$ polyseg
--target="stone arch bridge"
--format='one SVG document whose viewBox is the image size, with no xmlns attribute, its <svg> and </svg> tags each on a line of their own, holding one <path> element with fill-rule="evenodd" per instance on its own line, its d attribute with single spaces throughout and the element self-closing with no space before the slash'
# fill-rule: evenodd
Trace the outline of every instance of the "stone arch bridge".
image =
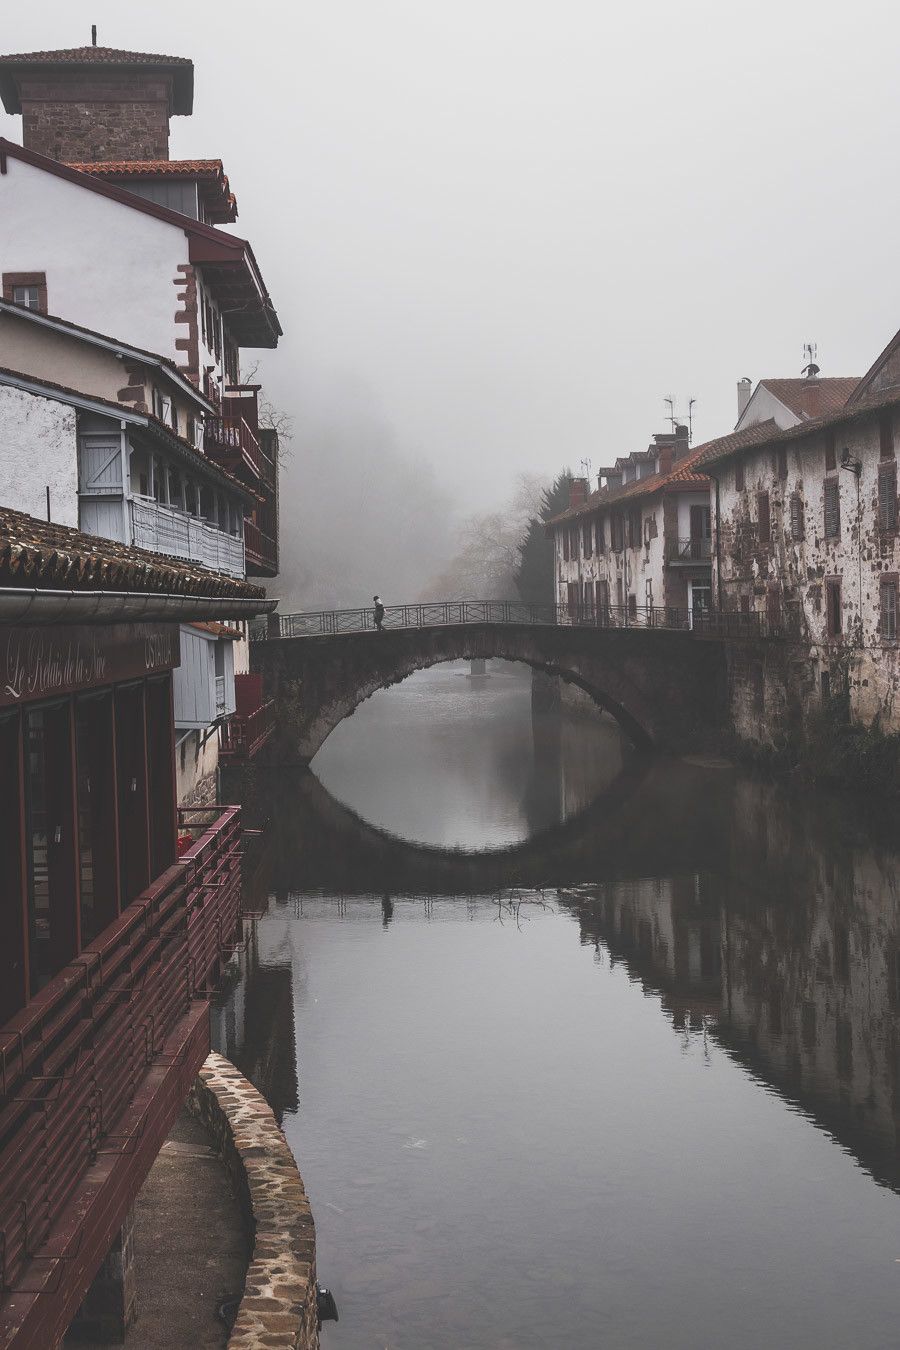
<svg viewBox="0 0 900 1350">
<path fill-rule="evenodd" d="M 621 626 L 468 618 L 469 612 L 484 613 L 489 607 L 459 606 L 461 620 L 363 631 L 298 632 L 292 616 L 281 617 L 275 633 L 253 643 L 251 669 L 262 674 L 267 696 L 276 701 L 276 732 L 267 748 L 268 763 L 308 764 L 333 729 L 377 690 L 396 684 L 417 670 L 459 659 L 501 659 L 522 663 L 582 687 L 599 705 L 613 715 L 636 744 L 675 752 L 714 746 L 724 723 L 729 698 L 725 642 L 687 630 L 684 626 Z"/>
</svg>

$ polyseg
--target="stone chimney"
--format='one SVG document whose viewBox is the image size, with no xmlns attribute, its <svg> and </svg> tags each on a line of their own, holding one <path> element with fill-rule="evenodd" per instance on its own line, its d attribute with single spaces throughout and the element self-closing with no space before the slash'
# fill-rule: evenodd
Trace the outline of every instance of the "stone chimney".
<svg viewBox="0 0 900 1350">
<path fill-rule="evenodd" d="M 586 504 L 588 496 L 589 487 L 588 480 L 582 477 L 570 479 L 569 498 L 569 509 L 576 509 Z"/>
<path fill-rule="evenodd" d="M 752 395 L 752 382 L 749 377 L 744 377 L 737 382 L 737 395 L 738 421 L 742 417 Z"/>
<path fill-rule="evenodd" d="M 172 115 L 192 113 L 194 64 L 187 58 L 121 51 L 93 45 L 69 50 L 0 56 L 0 97 L 7 112 L 22 115 L 24 147 L 63 162 L 89 162 L 165 160 L 169 158 L 169 120 Z"/>
</svg>

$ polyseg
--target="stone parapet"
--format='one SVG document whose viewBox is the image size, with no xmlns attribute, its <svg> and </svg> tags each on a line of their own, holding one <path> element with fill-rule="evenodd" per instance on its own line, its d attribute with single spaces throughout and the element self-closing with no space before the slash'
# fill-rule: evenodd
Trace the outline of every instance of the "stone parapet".
<svg viewBox="0 0 900 1350">
<path fill-rule="evenodd" d="M 216 1145 L 243 1206 L 255 1241 L 240 1307 L 228 1343 L 229 1350 L 257 1350 L 263 1346 L 275 1350 L 316 1350 L 319 1344 L 316 1292 L 315 1231 L 310 1205 L 297 1166 L 271 1110 L 260 1094 L 226 1058 L 214 1053 L 208 1056 L 191 1092 L 189 1107 L 204 1123 Z"/>
</svg>

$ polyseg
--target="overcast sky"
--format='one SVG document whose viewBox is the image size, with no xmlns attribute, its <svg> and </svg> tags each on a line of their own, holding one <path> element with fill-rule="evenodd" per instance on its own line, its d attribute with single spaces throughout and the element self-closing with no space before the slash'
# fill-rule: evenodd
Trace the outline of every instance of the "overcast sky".
<svg viewBox="0 0 900 1350">
<path fill-rule="evenodd" d="M 153 7 L 46 0 L 38 6 L 4 5 L 2 45 L 6 52 L 80 45 L 97 22 L 100 44 L 190 56 L 196 67 L 195 114 L 173 119 L 172 156 L 221 156 L 239 200 L 238 231 L 250 238 L 286 332 L 278 352 L 264 354 L 261 372 L 275 400 L 294 411 L 336 381 L 364 388 L 398 445 L 432 465 L 468 510 L 506 498 L 515 473 L 609 461 L 664 429 L 664 396 L 696 397 L 695 442 L 732 426 L 737 378 L 800 374 L 803 341 L 816 340 L 824 374 L 860 375 L 900 323 L 895 257 L 900 186 L 896 165 L 898 11 L 889 4 L 681 2 L 645 0 L 610 7 L 593 0 L 301 0 L 294 4 L 155 1 Z M 0 114 L 3 135 L 20 140 L 21 120 Z"/>
</svg>

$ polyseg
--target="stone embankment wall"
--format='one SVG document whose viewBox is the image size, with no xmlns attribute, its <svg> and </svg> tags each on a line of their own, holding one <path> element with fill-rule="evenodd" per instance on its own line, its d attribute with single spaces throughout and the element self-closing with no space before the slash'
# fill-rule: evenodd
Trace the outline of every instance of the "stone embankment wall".
<svg viewBox="0 0 900 1350">
<path fill-rule="evenodd" d="M 319 1344 L 316 1290 L 315 1230 L 310 1205 L 294 1159 L 266 1101 L 227 1059 L 214 1053 L 208 1057 L 193 1087 L 189 1104 L 193 1112 L 201 1118 L 217 1146 L 246 1213 L 255 1241 L 238 1315 L 228 1342 L 229 1350 L 317 1350 Z"/>
</svg>

